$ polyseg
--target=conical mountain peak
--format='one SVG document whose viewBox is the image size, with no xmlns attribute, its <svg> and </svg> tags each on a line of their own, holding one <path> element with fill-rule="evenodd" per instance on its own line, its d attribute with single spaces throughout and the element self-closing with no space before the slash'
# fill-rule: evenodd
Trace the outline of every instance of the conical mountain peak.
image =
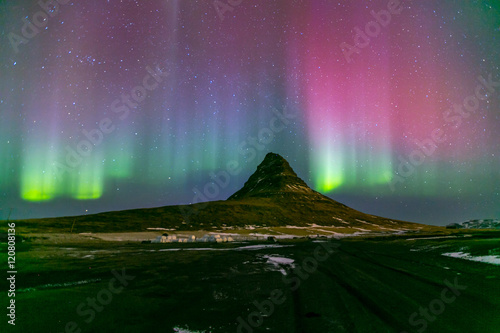
<svg viewBox="0 0 500 333">
<path fill-rule="evenodd" d="M 297 177 L 297 175 L 286 160 L 281 155 L 273 153 L 268 153 L 261 164 L 258 167 L 256 173 L 260 173 L 264 174 L 268 176 L 275 175 L 288 176 Z"/>
<path fill-rule="evenodd" d="M 250 176 L 244 187 L 232 195 L 228 200 L 240 199 L 252 197 L 274 197 L 292 193 L 309 194 L 316 194 L 316 192 L 309 188 L 305 182 L 299 178 L 286 160 L 278 154 L 272 153 L 268 153 L 261 164 L 257 168 L 256 172 Z"/>
</svg>

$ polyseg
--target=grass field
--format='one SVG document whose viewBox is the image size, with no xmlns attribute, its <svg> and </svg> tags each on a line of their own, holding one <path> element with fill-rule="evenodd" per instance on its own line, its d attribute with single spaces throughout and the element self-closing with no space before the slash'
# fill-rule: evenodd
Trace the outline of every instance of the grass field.
<svg viewBox="0 0 500 333">
<path fill-rule="evenodd" d="M 279 243 L 257 242 L 214 244 L 148 244 L 96 240 L 85 242 L 63 238 L 58 244 L 51 241 L 25 241 L 17 244 L 16 327 L 9 326 L 7 331 L 24 332 L 195 332 L 481 332 L 498 332 L 500 322 L 500 266 L 442 256 L 444 252 L 466 251 L 476 255 L 496 254 L 500 249 L 500 233 L 480 232 L 471 237 L 406 240 L 410 236 L 395 236 L 319 241 L 303 239 L 282 239 Z M 441 301 L 446 282 L 459 285 L 458 296 L 450 290 L 444 293 L 446 302 Z M 1 246 L 2 262 L 6 262 L 6 243 Z M 427 318 L 419 310 L 430 307 Z M 7 303 L 6 293 L 2 292 L 2 305 Z M 0 327 L 8 327 L 4 317 Z"/>
</svg>

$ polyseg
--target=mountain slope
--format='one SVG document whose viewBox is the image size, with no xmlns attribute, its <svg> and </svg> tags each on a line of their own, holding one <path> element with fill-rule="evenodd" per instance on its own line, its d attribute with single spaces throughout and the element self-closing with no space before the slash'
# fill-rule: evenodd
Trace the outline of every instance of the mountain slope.
<svg viewBox="0 0 500 333">
<path fill-rule="evenodd" d="M 292 193 L 296 195 L 309 196 L 312 198 L 322 196 L 322 195 L 310 189 L 304 181 L 298 177 L 289 164 L 284 158 L 277 154 L 269 153 L 258 167 L 255 173 L 251 175 L 248 180 L 241 189 L 228 198 L 228 200 L 240 200 L 246 198 L 256 198 L 281 196 Z"/>
<path fill-rule="evenodd" d="M 226 227 L 267 226 L 307 226 L 312 224 L 337 227 L 339 232 L 373 231 L 390 232 L 405 230 L 440 229 L 436 227 L 384 218 L 360 212 L 327 197 L 309 188 L 305 182 L 299 178 L 284 158 L 277 154 L 269 153 L 241 189 L 224 201 L 217 201 L 186 205 L 120 211 L 81 216 L 17 221 L 17 227 L 26 228 L 31 231 L 46 232 L 68 231 L 79 232 L 111 232 L 142 231 L 148 228 L 161 228 L 181 230 L 211 230 Z"/>
<path fill-rule="evenodd" d="M 275 210 L 267 214 L 275 220 L 279 220 L 283 224 L 293 225 L 318 224 L 332 226 L 356 228 L 364 230 L 394 230 L 402 228 L 413 229 L 422 227 L 422 225 L 383 218 L 362 213 L 323 195 L 313 190 L 301 179 L 297 175 L 286 160 L 278 154 L 268 153 L 265 158 L 241 189 L 228 198 L 228 201 L 234 201 L 249 205 L 266 202 Z"/>
</svg>

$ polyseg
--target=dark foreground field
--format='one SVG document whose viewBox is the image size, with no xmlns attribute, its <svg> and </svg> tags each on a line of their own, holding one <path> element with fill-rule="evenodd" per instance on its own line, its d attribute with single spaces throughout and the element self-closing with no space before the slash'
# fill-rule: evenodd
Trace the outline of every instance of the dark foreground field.
<svg viewBox="0 0 500 333">
<path fill-rule="evenodd" d="M 486 254 L 498 251 L 500 244 L 498 234 L 489 236 L 433 240 L 379 239 L 350 239 L 322 242 L 306 240 L 291 240 L 277 244 L 264 243 L 271 247 L 259 248 L 256 243 L 208 245 L 147 244 L 108 242 L 61 244 L 39 244 L 27 241 L 17 245 L 16 327 L 8 326 L 5 314 L 0 325 L 0 331 L 33 332 L 456 332 L 500 332 L 500 266 L 441 256 L 442 252 L 456 252 L 466 249 L 474 254 Z M 7 285 L 2 281 L 1 305 L 5 312 Z M 5 262 L 6 245 L 2 243 L 2 262 Z M 202 249 L 187 249 L 194 246 Z"/>
</svg>

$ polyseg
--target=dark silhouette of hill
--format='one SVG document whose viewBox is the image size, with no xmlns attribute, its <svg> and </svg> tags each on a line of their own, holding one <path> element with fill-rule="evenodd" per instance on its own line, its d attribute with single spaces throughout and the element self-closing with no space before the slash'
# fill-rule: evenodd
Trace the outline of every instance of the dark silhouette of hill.
<svg viewBox="0 0 500 333">
<path fill-rule="evenodd" d="M 142 231 L 152 228 L 160 228 L 182 230 L 207 230 L 232 227 L 257 226 L 307 226 L 312 224 L 326 226 L 334 226 L 339 228 L 339 232 L 370 231 L 393 232 L 401 230 L 433 230 L 441 228 L 380 217 L 363 213 L 342 204 L 311 189 L 293 170 L 285 159 L 277 154 L 269 153 L 241 189 L 224 201 L 216 201 L 185 205 L 108 212 L 90 215 L 17 221 L 17 226 L 35 232 L 108 232 L 119 232 Z"/>
</svg>

